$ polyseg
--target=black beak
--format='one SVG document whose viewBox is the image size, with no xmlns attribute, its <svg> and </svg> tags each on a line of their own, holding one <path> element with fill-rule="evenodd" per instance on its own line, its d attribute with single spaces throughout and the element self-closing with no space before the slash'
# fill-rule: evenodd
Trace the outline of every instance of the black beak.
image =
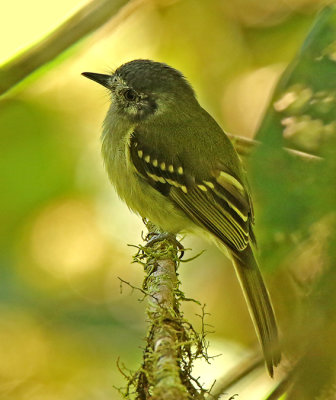
<svg viewBox="0 0 336 400">
<path fill-rule="evenodd" d="M 110 88 L 110 80 L 111 76 L 109 75 L 102 74 L 89 72 L 83 72 L 82 74 L 83 76 L 96 82 L 107 88 Z"/>
</svg>

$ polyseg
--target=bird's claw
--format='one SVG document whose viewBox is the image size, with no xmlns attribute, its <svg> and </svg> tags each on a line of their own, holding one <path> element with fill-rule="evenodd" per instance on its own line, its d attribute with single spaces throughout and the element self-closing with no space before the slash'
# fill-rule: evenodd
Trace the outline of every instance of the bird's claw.
<svg viewBox="0 0 336 400">
<path fill-rule="evenodd" d="M 145 247 L 149 247 L 156 243 L 160 241 L 167 240 L 168 240 L 174 244 L 178 249 L 180 253 L 179 259 L 182 259 L 184 255 L 184 246 L 178 241 L 174 235 L 166 232 L 157 233 L 153 232 L 151 232 L 146 236 L 145 241 L 146 239 L 147 243 Z"/>
</svg>

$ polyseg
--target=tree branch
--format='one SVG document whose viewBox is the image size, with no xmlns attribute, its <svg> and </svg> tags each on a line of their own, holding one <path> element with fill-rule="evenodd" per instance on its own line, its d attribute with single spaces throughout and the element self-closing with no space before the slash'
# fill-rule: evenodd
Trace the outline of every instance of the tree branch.
<svg viewBox="0 0 336 400">
<path fill-rule="evenodd" d="M 177 240 L 166 235 L 165 239 L 161 238 L 149 246 L 141 247 L 133 260 L 142 264 L 146 274 L 141 292 L 147 296 L 147 313 L 149 326 L 148 330 L 146 347 L 144 351 L 142 367 L 138 372 L 130 376 L 125 397 L 129 396 L 131 385 L 136 389 L 136 400 L 186 400 L 192 398 L 198 400 L 204 400 L 207 391 L 191 374 L 193 362 L 198 358 L 204 358 L 208 360 L 204 335 L 204 324 L 202 319 L 203 328 L 201 334 L 196 333 L 193 327 L 184 319 L 180 309 L 180 301 L 185 298 L 179 287 L 179 281 L 176 273 L 179 262 Z M 145 221 L 149 234 L 147 238 L 158 234 L 158 229 L 149 222 Z"/>
<path fill-rule="evenodd" d="M 147 313 L 152 325 L 149 333 L 150 347 L 147 351 L 146 358 L 143 365 L 149 366 L 151 370 L 151 376 L 153 388 L 153 399 L 188 399 L 188 393 L 180 378 L 180 373 L 178 365 L 180 360 L 179 349 L 179 337 L 181 333 L 181 329 L 176 322 L 176 317 L 178 313 L 176 301 L 174 297 L 174 289 L 177 284 L 176 267 L 175 263 L 172 259 L 167 258 L 163 259 L 158 259 L 154 265 L 149 264 L 147 268 L 153 269 L 147 281 L 148 292 L 152 295 L 148 299 L 148 304 Z"/>
<path fill-rule="evenodd" d="M 32 46 L 0 67 L 0 95 L 3 94 L 29 75 L 39 68 L 52 60 L 78 41 L 98 28 L 107 22 L 120 11 L 122 7 L 128 3 L 128 0 L 93 0 L 84 6 L 52 32 Z"/>
<path fill-rule="evenodd" d="M 236 150 L 239 155 L 243 157 L 249 156 L 256 147 L 262 145 L 262 142 L 252 139 L 236 135 L 231 134 L 227 134 Z M 296 150 L 290 148 L 284 147 L 283 149 L 290 154 L 303 160 L 308 161 L 319 161 L 323 158 L 308 153 Z"/>
</svg>

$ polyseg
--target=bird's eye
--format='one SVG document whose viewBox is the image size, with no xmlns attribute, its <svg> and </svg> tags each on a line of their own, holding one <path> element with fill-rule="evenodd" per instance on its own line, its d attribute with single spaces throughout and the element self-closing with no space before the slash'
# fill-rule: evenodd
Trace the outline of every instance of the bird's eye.
<svg viewBox="0 0 336 400">
<path fill-rule="evenodd" d="M 137 96 L 136 92 L 134 90 L 130 89 L 129 89 L 124 92 L 124 98 L 128 101 L 132 101 L 136 100 Z"/>
</svg>

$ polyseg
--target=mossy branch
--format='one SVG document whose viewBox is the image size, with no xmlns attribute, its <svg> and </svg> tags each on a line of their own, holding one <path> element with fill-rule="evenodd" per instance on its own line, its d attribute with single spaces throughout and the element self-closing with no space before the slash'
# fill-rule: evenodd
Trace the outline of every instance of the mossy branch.
<svg viewBox="0 0 336 400">
<path fill-rule="evenodd" d="M 183 327 L 180 326 L 180 320 L 177 300 L 174 295 L 175 288 L 179 285 L 176 274 L 176 263 L 170 255 L 168 254 L 161 259 L 160 258 L 151 260 L 146 266 L 147 272 L 150 272 L 146 283 L 149 294 L 147 312 L 151 326 L 149 331 L 148 340 L 148 344 L 145 355 L 144 366 L 149 373 L 153 389 L 152 399 L 187 399 L 189 396 L 186 388 L 181 381 L 179 363 L 181 359 L 180 350 L 183 333 Z M 160 244 L 160 249 L 166 253 L 165 244 Z"/>
<path fill-rule="evenodd" d="M 180 304 L 185 298 L 179 287 L 178 271 L 180 251 L 176 239 L 170 235 L 165 234 L 165 238 L 160 237 L 148 246 L 140 246 L 137 253 L 134 257 L 134 262 L 139 262 L 144 267 L 145 275 L 143 286 L 140 290 L 147 297 L 147 307 L 146 311 L 149 326 L 146 338 L 146 346 L 144 350 L 142 366 L 136 373 L 128 374 L 128 386 L 125 394 L 125 398 L 131 398 L 131 387 L 135 389 L 135 400 L 185 400 L 189 399 L 204 400 L 209 391 L 203 388 L 198 379 L 193 378 L 191 374 L 194 361 L 198 358 L 209 360 L 205 338 L 204 307 L 202 311 L 201 320 L 202 326 L 201 333 L 197 333 L 191 324 L 185 320 L 180 309 Z M 149 222 L 145 221 L 149 233 L 146 240 L 161 232 Z"/>
</svg>

